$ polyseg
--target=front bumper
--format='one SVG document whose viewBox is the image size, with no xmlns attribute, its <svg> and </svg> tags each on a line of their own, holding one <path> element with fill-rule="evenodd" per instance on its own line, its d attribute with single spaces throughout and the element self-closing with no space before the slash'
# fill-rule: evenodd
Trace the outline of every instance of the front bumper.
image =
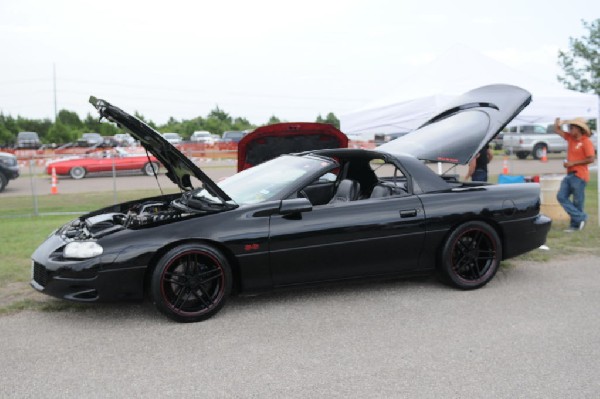
<svg viewBox="0 0 600 399">
<path fill-rule="evenodd" d="M 18 178 L 19 176 L 19 167 L 17 166 L 5 166 L 0 170 L 4 173 L 8 180 L 13 180 Z"/>
<path fill-rule="evenodd" d="M 105 302 L 129 300 L 141 300 L 143 296 L 143 288 L 144 276 L 146 268 L 141 267 L 106 271 L 82 271 L 78 272 L 67 269 L 56 271 L 50 270 L 40 263 L 33 261 L 31 286 L 38 291 L 47 295 L 62 299 L 79 302 Z"/>
<path fill-rule="evenodd" d="M 30 283 L 33 288 L 42 293 L 55 297 L 68 300 L 82 302 L 103 302 L 125 300 L 138 300 L 143 298 L 145 266 L 138 266 L 128 267 L 124 265 L 118 268 L 114 266 L 115 256 L 110 254 L 82 260 L 67 260 L 61 257 L 62 249 L 66 243 L 58 234 L 53 234 L 32 254 L 32 278 Z"/>
</svg>

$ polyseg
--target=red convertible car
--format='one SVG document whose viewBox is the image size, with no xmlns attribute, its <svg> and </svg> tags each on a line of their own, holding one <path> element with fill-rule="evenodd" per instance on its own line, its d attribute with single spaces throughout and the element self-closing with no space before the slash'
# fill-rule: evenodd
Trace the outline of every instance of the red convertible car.
<svg viewBox="0 0 600 399">
<path fill-rule="evenodd" d="M 147 175 L 151 176 L 159 170 L 159 162 L 154 156 L 144 153 L 129 153 L 121 148 L 117 147 L 106 151 L 98 152 L 91 154 L 87 157 L 81 157 L 71 158 L 50 162 L 46 168 L 46 173 L 51 174 L 54 168 L 57 175 L 69 175 L 74 179 L 83 179 L 88 173 L 103 172 L 111 172 L 113 168 L 117 171 L 130 170 L 138 170 Z"/>
</svg>

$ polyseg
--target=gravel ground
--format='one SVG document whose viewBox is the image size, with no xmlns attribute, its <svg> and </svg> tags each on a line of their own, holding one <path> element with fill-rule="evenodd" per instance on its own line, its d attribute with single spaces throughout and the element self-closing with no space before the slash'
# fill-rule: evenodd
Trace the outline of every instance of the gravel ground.
<svg viewBox="0 0 600 399">
<path fill-rule="evenodd" d="M 93 305 L 81 311 L 26 312 L 0 317 L 0 398 L 161 397 L 309 398 L 313 397 L 376 398 L 400 397 L 433 398 L 443 397 L 546 398 L 551 397 L 600 398 L 600 319 L 597 312 L 600 301 L 599 257 L 580 257 L 543 263 L 512 261 L 485 288 L 467 293 L 447 287 L 432 279 L 401 280 L 331 286 L 232 299 L 215 318 L 197 324 L 179 324 L 168 321 L 148 304 Z"/>
</svg>

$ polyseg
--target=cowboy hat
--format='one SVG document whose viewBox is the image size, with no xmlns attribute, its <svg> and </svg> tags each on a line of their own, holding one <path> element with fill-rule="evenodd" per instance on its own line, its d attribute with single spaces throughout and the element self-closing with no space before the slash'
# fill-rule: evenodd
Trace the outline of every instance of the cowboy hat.
<svg viewBox="0 0 600 399">
<path fill-rule="evenodd" d="M 578 126 L 582 129 L 583 133 L 587 135 L 587 136 L 591 136 L 591 131 L 587 124 L 585 119 L 581 117 L 577 117 L 577 118 L 570 120 L 564 121 L 565 124 Z"/>
</svg>

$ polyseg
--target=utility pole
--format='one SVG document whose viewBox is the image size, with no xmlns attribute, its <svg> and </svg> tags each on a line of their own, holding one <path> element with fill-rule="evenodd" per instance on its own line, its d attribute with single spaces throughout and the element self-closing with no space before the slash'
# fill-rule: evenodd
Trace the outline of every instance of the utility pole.
<svg viewBox="0 0 600 399">
<path fill-rule="evenodd" d="M 56 123 L 57 115 L 57 104 L 56 85 L 56 70 L 55 63 L 53 63 L 53 74 L 54 98 L 54 105 L 55 117 L 55 121 Z"/>
</svg>

